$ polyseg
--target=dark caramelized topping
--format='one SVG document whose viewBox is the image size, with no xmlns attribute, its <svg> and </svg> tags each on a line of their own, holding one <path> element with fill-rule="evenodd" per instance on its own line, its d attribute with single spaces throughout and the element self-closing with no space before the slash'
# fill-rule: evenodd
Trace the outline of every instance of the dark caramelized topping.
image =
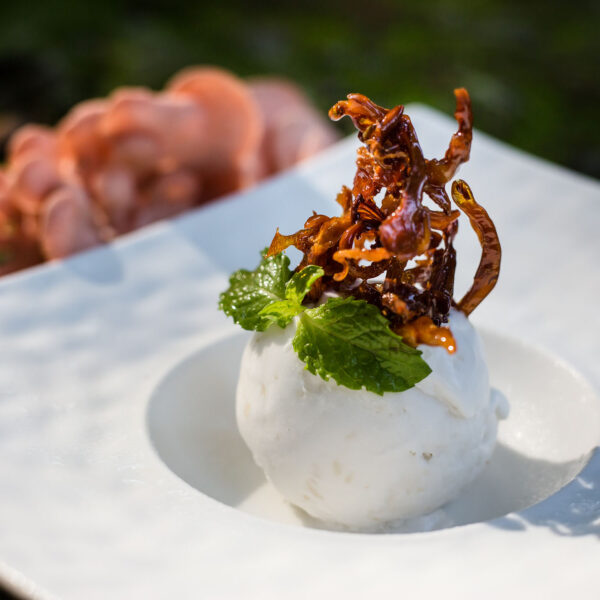
<svg viewBox="0 0 600 600">
<path fill-rule="evenodd" d="M 455 306 L 468 315 L 491 291 L 498 278 L 501 252 L 496 230 L 487 212 L 476 202 L 468 185 L 462 180 L 455 181 L 452 187 L 452 197 L 458 208 L 467 215 L 482 244 L 482 257 L 472 287 L 457 305 L 453 299 L 456 253 L 452 244 L 458 228 L 459 210 L 453 210 L 444 186 L 451 180 L 460 164 L 468 160 L 472 137 L 472 121 L 470 99 L 466 89 L 455 89 L 457 129 L 442 160 L 425 159 L 412 123 L 401 105 L 389 110 L 377 105 L 361 94 L 350 94 L 347 100 L 334 104 L 329 114 L 334 121 L 348 115 L 359 131 L 358 137 L 363 143 L 357 154 L 357 169 L 352 190 L 344 186 L 336 199 L 343 209 L 340 217 L 313 214 L 299 232 L 286 236 L 276 233 L 267 254 L 274 255 L 292 245 L 304 254 L 298 270 L 310 264 L 321 266 L 326 274 L 311 289 L 308 301 L 315 301 L 327 290 L 362 299 L 377 306 L 389 320 L 392 328 L 413 346 L 423 343 L 443 346 L 450 352 L 455 352 L 456 344 L 449 329 L 445 326 L 451 306 Z M 440 210 L 433 210 L 422 204 L 426 195 Z"/>
</svg>

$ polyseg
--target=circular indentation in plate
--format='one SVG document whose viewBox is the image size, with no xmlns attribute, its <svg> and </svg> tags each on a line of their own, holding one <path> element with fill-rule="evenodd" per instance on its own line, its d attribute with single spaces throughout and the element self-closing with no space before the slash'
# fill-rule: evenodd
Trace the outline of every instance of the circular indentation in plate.
<svg viewBox="0 0 600 600">
<path fill-rule="evenodd" d="M 441 509 L 435 520 L 413 521 L 406 530 L 438 528 L 490 520 L 531 506 L 552 495 L 575 477 L 583 468 L 600 437 L 600 403 L 585 380 L 561 361 L 537 349 L 507 337 L 484 331 L 483 336 L 492 385 L 504 393 L 510 401 L 511 412 L 507 420 L 500 423 L 496 448 L 485 470 L 458 498 Z M 312 527 L 322 527 L 304 513 L 288 504 L 266 480 L 238 433 L 235 418 L 235 392 L 241 355 L 249 335 L 240 334 L 207 346 L 180 363 L 166 375 L 153 394 L 148 411 L 148 424 L 151 438 L 159 455 L 170 469 L 193 487 L 221 502 L 252 514 L 278 521 Z"/>
</svg>

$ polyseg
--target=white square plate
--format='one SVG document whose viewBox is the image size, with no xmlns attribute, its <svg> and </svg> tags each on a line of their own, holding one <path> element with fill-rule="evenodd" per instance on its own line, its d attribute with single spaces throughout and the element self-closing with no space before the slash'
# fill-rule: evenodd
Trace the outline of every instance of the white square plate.
<svg viewBox="0 0 600 600">
<path fill-rule="evenodd" d="M 148 401 L 165 373 L 199 348 L 233 333 L 234 328 L 216 308 L 218 293 L 226 287 L 228 274 L 239 267 L 253 267 L 278 226 L 286 233 L 297 230 L 311 210 L 337 213 L 334 197 L 343 183 L 352 184 L 355 140 L 346 140 L 314 159 L 258 187 L 60 263 L 48 264 L 0 281 L 0 578 L 24 593 L 41 598 L 358 598 L 418 597 L 505 598 L 531 595 L 547 598 L 597 598 L 600 557 L 600 455 L 596 453 L 580 477 L 549 500 L 505 519 L 426 533 L 403 535 L 351 535 L 291 527 L 251 516 L 210 499 L 177 477 L 155 453 L 147 428 Z M 576 366 L 598 391 L 600 387 L 600 337 L 597 308 L 600 286 L 600 187 L 597 183 L 514 150 L 477 132 L 471 160 L 460 172 L 497 224 L 503 245 L 503 270 L 498 287 L 474 314 L 474 322 L 543 346 Z M 454 127 L 450 119 L 426 107 L 408 106 L 427 157 L 443 153 Z M 459 242 L 458 292 L 467 288 L 479 258 L 475 236 L 463 233 Z M 569 509 L 571 521 L 558 514 Z"/>
</svg>

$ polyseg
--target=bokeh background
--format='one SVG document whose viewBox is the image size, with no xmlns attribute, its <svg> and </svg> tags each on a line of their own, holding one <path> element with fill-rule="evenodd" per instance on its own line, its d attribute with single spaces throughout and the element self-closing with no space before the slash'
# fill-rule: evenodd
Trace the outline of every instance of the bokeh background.
<svg viewBox="0 0 600 600">
<path fill-rule="evenodd" d="M 229 68 L 238 75 L 281 74 L 301 84 L 323 111 L 349 91 L 361 91 L 383 105 L 421 101 L 451 114 L 453 107 L 452 88 L 465 85 L 472 95 L 477 127 L 511 144 L 591 176 L 600 177 L 600 2 L 497 0 L 407 2 L 390 0 L 285 2 L 281 1 L 244 2 L 237 0 L 209 3 L 109 0 L 91 4 L 72 0 L 2 2 L 0 5 L 0 138 L 3 143 L 14 128 L 26 121 L 54 124 L 74 103 L 87 98 L 107 95 L 114 86 L 143 84 L 159 90 L 172 74 L 185 65 L 210 63 Z"/>
</svg>

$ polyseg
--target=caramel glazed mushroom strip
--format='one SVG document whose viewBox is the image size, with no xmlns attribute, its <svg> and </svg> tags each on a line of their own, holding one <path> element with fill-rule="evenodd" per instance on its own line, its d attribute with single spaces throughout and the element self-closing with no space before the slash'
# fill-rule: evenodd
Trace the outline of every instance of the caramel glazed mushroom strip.
<svg viewBox="0 0 600 600">
<path fill-rule="evenodd" d="M 293 245 L 304 254 L 297 270 L 309 264 L 321 266 L 326 273 L 311 290 L 306 301 L 315 303 L 326 289 L 363 299 L 377 306 L 388 319 L 393 330 L 414 346 L 422 343 L 443 346 L 451 353 L 457 349 L 451 331 L 445 326 L 451 307 L 455 306 L 468 315 L 494 287 L 499 274 L 501 250 L 496 230 L 487 212 L 475 202 L 473 195 L 465 182 L 456 181 L 451 192 L 459 209 L 466 213 L 482 244 L 482 258 L 471 288 L 460 302 L 454 303 L 453 293 L 456 257 L 453 241 L 458 229 L 459 210 L 453 210 L 445 188 L 459 166 L 469 158 L 472 136 L 472 117 L 469 93 L 462 88 L 455 90 L 456 104 L 455 117 L 458 127 L 442 160 L 425 160 L 413 124 L 400 105 L 388 111 L 361 94 L 349 94 L 347 100 L 336 103 L 328 113 L 334 121 L 348 115 L 359 132 L 358 136 L 363 144 L 357 152 L 357 167 L 352 190 L 344 186 L 337 198 L 343 213 L 337 218 L 313 213 L 301 230 L 287 237 L 276 232 L 268 252 L 269 257 Z M 423 205 L 425 194 L 440 208 L 435 211 Z M 383 190 L 383 198 L 379 205 L 374 198 Z"/>
</svg>

